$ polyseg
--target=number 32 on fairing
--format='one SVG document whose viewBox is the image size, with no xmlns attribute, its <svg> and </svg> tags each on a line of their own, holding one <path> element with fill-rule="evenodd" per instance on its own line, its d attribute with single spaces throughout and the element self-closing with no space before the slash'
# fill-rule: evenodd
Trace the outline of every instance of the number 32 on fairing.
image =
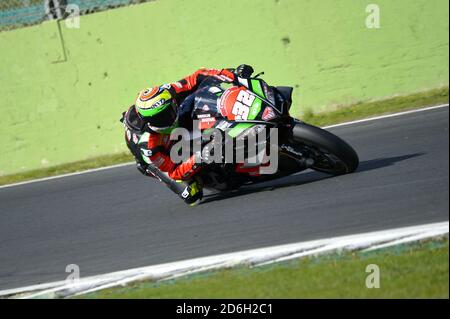
<svg viewBox="0 0 450 319">
<path fill-rule="evenodd" d="M 250 94 L 245 90 L 241 90 L 238 95 L 236 99 L 236 101 L 233 107 L 232 112 L 235 116 L 235 120 L 247 120 L 250 111 L 250 107 L 255 99 L 255 96 L 254 96 Z"/>
</svg>

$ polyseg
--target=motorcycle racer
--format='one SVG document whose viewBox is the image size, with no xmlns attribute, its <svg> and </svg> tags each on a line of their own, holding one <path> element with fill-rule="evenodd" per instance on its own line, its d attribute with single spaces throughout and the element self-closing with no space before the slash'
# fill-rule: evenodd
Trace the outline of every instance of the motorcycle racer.
<svg viewBox="0 0 450 319">
<path fill-rule="evenodd" d="M 210 69 L 202 68 L 177 82 L 148 88 L 140 91 L 133 105 L 124 113 L 121 120 L 125 126 L 125 137 L 128 148 L 135 157 L 137 169 L 144 175 L 156 177 L 165 183 L 169 188 L 180 196 L 187 204 L 194 205 L 200 201 L 203 195 L 201 186 L 194 177 L 201 168 L 195 154 L 185 161 L 179 164 L 174 163 L 169 156 L 173 143 L 170 139 L 170 133 L 177 127 L 188 127 L 192 120 L 191 115 L 193 104 L 193 94 L 204 79 L 211 76 L 216 76 L 230 82 L 236 81 L 238 77 L 250 77 L 253 72 L 251 66 L 243 64 L 235 69 Z"/>
</svg>

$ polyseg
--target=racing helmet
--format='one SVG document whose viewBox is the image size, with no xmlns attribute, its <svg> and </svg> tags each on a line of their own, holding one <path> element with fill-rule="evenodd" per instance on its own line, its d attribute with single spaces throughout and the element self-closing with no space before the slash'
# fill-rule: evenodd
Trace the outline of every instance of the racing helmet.
<svg viewBox="0 0 450 319">
<path fill-rule="evenodd" d="M 136 110 L 140 116 L 147 124 L 150 129 L 159 133 L 169 133 L 178 125 L 178 106 L 175 99 L 167 88 L 161 87 L 154 87 L 145 89 L 139 92 L 137 99 L 136 97 L 135 106 Z"/>
</svg>

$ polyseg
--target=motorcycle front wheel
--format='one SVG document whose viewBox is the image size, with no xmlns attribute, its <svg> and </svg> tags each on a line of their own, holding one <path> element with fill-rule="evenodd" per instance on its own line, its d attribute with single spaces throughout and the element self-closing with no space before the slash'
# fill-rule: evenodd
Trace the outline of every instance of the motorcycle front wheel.
<svg viewBox="0 0 450 319">
<path fill-rule="evenodd" d="M 297 122 L 292 130 L 291 143 L 294 148 L 309 157 L 314 161 L 310 168 L 322 172 L 333 175 L 339 175 L 351 173 L 356 170 L 359 164 L 359 159 L 357 154 L 353 148 L 346 142 L 337 136 L 321 128 L 302 122 Z"/>
</svg>

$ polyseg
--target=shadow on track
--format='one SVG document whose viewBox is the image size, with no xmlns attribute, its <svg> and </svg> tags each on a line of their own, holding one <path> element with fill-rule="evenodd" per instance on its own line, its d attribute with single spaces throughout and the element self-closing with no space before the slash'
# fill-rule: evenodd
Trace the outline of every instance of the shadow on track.
<svg viewBox="0 0 450 319">
<path fill-rule="evenodd" d="M 373 170 L 393 165 L 398 162 L 399 162 L 420 156 L 427 154 L 422 152 L 420 153 L 415 153 L 411 154 L 392 157 L 381 158 L 370 160 L 360 162 L 358 169 L 354 172 L 356 173 Z"/>
<path fill-rule="evenodd" d="M 310 172 L 296 174 L 274 180 L 246 186 L 234 191 L 214 193 L 205 196 L 201 204 L 205 204 L 213 201 L 222 200 L 245 195 L 258 192 L 272 190 L 279 188 L 303 185 L 310 183 L 315 182 L 334 177 L 334 176 L 314 171 L 308 171 Z M 415 153 L 406 155 L 391 157 L 379 158 L 360 162 L 357 170 L 351 174 L 355 174 L 367 171 L 374 170 L 393 165 L 396 163 L 416 157 L 424 155 L 426 153 Z"/>
</svg>

